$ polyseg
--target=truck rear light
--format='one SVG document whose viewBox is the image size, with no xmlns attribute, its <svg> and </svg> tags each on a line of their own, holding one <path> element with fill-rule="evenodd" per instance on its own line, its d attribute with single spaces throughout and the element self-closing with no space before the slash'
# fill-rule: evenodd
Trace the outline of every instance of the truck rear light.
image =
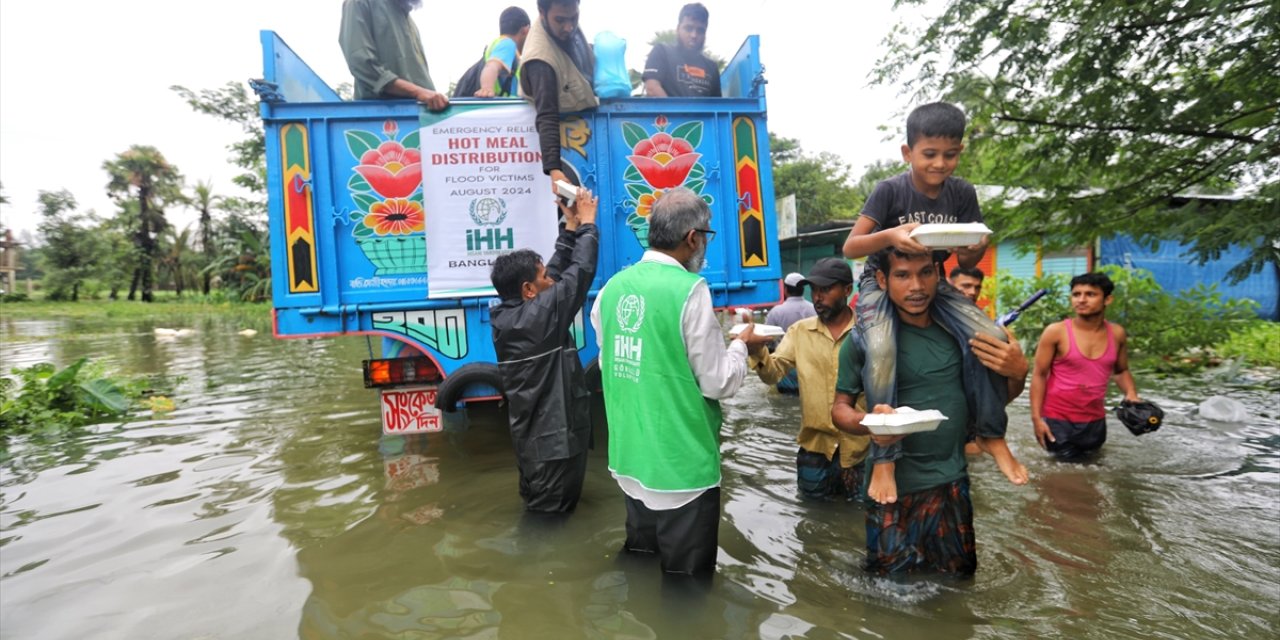
<svg viewBox="0 0 1280 640">
<path fill-rule="evenodd" d="M 363 365 L 365 388 L 388 387 L 407 385 L 436 384 L 443 378 L 438 368 L 429 357 L 417 357 L 364 360 Z"/>
</svg>

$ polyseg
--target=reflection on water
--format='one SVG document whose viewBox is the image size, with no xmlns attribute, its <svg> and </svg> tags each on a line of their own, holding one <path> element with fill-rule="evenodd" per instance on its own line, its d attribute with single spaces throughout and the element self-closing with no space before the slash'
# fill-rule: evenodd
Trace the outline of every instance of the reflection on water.
<svg viewBox="0 0 1280 640">
<path fill-rule="evenodd" d="M 725 407 L 723 520 L 718 574 L 709 589 L 663 579 L 652 559 L 620 557 L 624 512 L 619 490 L 607 474 L 603 432 L 598 434 L 580 507 L 570 518 L 532 518 L 522 514 L 510 442 L 500 410 L 489 406 L 431 436 L 380 438 L 376 396 L 360 384 L 359 360 L 368 353 L 364 340 L 284 341 L 236 336 L 241 326 L 217 317 L 152 321 L 0 321 L 0 357 L 6 368 L 51 358 L 63 365 L 87 354 L 129 372 L 181 376 L 174 412 L 65 434 L 14 439 L 0 464 L 0 638 L 930 638 L 1229 638 L 1274 636 L 1280 629 L 1280 435 L 1275 383 L 1261 379 L 1208 383 L 1207 379 L 1139 380 L 1141 390 L 1169 410 L 1163 430 L 1137 439 L 1115 424 L 1103 454 L 1087 464 L 1059 464 L 1040 452 L 1031 436 L 1025 398 L 1012 408 L 1011 443 L 1035 476 L 1031 486 L 1014 488 L 987 460 L 972 464 L 980 567 L 974 581 L 872 579 L 859 571 L 865 539 L 862 509 L 843 503 L 806 503 L 795 497 L 793 469 L 798 406 L 754 380 Z M 1256 416 L 1247 426 L 1203 421 L 1194 408 L 1210 390 L 1237 398 Z M 154 326 L 196 328 L 190 337 L 165 341 L 153 335 Z"/>
</svg>

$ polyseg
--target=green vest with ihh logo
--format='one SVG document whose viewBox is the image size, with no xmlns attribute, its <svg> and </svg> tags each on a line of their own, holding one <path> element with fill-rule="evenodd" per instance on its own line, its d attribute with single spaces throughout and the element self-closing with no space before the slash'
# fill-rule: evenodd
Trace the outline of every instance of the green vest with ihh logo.
<svg viewBox="0 0 1280 640">
<path fill-rule="evenodd" d="M 679 491 L 711 488 L 720 483 L 719 430 L 723 419 L 719 402 L 704 398 L 688 361 L 681 324 L 685 302 L 701 277 L 677 266 L 650 261 L 638 263 L 614 276 L 600 293 L 600 320 L 602 335 L 600 358 L 604 398 L 609 427 L 609 467 L 612 472 L 635 479 L 647 489 L 658 491 Z"/>
</svg>

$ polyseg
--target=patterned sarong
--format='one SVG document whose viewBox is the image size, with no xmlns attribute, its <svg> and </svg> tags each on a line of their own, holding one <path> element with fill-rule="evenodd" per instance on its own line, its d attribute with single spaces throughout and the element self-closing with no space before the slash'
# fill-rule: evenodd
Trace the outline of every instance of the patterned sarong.
<svg viewBox="0 0 1280 640">
<path fill-rule="evenodd" d="M 866 570 L 882 575 L 929 571 L 961 575 L 973 575 L 977 564 L 972 506 L 969 490 L 969 482 L 967 478 L 922 491 L 899 496 L 897 502 L 888 505 L 874 504 L 868 506 L 866 518 L 867 538 Z"/>
</svg>

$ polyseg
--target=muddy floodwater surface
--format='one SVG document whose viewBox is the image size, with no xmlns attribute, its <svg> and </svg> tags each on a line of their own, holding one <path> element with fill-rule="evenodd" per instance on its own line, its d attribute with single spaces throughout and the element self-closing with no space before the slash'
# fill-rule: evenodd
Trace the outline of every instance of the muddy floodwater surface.
<svg viewBox="0 0 1280 640">
<path fill-rule="evenodd" d="M 1033 475 L 1029 486 L 1012 487 L 987 458 L 970 462 L 980 569 L 972 580 L 922 579 L 889 582 L 864 575 L 865 514 L 856 504 L 803 502 L 796 495 L 793 469 L 799 405 L 752 378 L 725 407 L 721 546 L 716 577 L 706 591 L 662 580 L 655 563 L 619 557 L 624 518 L 622 495 L 606 470 L 605 431 L 598 428 L 582 502 L 570 519 L 548 522 L 523 516 L 505 415 L 490 405 L 440 433 L 410 438 L 381 436 L 377 393 L 363 388 L 359 362 L 370 354 L 364 338 L 288 342 L 272 339 L 264 319 L 255 338 L 236 335 L 245 326 L 217 316 L 147 320 L 0 320 L 0 362 L 5 370 L 46 360 L 65 365 L 87 355 L 126 373 L 179 376 L 173 412 L 55 434 L 10 437 L 0 465 L 0 636 L 7 639 L 550 638 L 870 638 L 938 640 L 960 638 L 1273 638 L 1280 634 L 1280 410 L 1273 370 L 1164 379 L 1138 373 L 1139 391 L 1168 411 L 1163 429 L 1138 439 L 1112 418 L 1104 453 L 1089 464 L 1062 464 L 1048 459 L 1033 439 L 1025 394 L 1011 406 L 1010 444 Z M 1198 415 L 1198 402 L 1215 393 L 1243 402 L 1250 415 L 1245 423 L 1216 423 Z M 193 327 L 194 335 L 171 339 L 154 333 L 158 327 Z"/>
</svg>

